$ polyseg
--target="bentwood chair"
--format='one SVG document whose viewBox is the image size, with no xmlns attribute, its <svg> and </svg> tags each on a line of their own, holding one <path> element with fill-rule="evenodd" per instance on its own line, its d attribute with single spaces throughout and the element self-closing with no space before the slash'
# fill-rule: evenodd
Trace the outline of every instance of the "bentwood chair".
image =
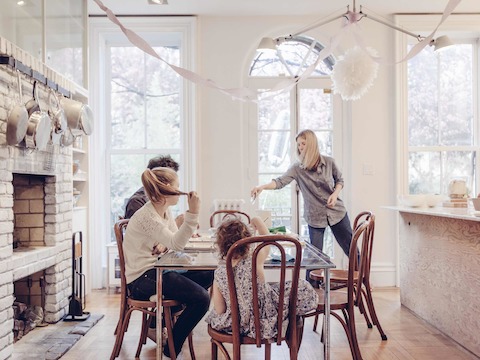
<svg viewBox="0 0 480 360">
<path fill-rule="evenodd" d="M 363 260 L 361 262 L 363 267 L 362 278 L 360 282 L 360 291 L 361 295 L 355 305 L 359 307 L 360 312 L 364 315 L 368 328 L 372 328 L 372 322 L 376 326 L 381 336 L 382 340 L 387 340 L 387 337 L 380 324 L 375 309 L 371 291 L 370 278 L 375 223 L 375 217 L 373 213 L 369 211 L 363 211 L 358 214 L 354 220 L 353 229 L 357 228 L 359 224 L 366 220 L 369 220 L 369 234 L 368 239 L 361 244 L 361 256 Z M 336 289 L 346 287 L 348 274 L 348 270 L 334 269 L 331 272 L 331 282 L 337 283 Z M 323 270 L 310 271 L 310 279 L 323 282 Z M 354 280 L 358 281 L 359 272 L 357 268 L 354 274 Z M 314 324 L 314 332 L 316 329 L 318 317 L 316 317 Z M 369 313 L 372 321 L 369 320 L 368 312 Z M 367 305 L 368 313 L 366 308 Z"/>
<path fill-rule="evenodd" d="M 370 224 L 371 218 L 359 224 L 355 229 L 353 235 L 349 253 L 349 264 L 347 274 L 346 291 L 340 290 L 330 292 L 330 314 L 336 318 L 340 322 L 344 329 L 348 340 L 353 360 L 361 360 L 362 358 L 358 344 L 356 333 L 354 310 L 356 304 L 361 296 L 361 292 L 355 289 L 360 289 L 363 276 L 363 270 L 362 263 L 365 259 L 360 256 L 360 265 L 357 265 L 358 258 L 357 251 L 357 247 L 360 240 L 364 243 L 368 241 Z M 321 288 L 316 290 L 319 296 L 319 302 L 316 310 L 304 316 L 305 317 L 316 316 L 325 313 L 324 294 L 324 290 Z M 343 318 L 334 311 L 338 310 L 342 311 Z M 357 271 L 357 276 L 354 275 Z"/>
<path fill-rule="evenodd" d="M 156 313 L 156 295 L 154 295 L 147 301 L 134 300 L 130 296 L 126 281 L 125 272 L 125 261 L 123 249 L 123 239 L 124 233 L 130 219 L 123 219 L 114 224 L 114 230 L 116 238 L 119 256 L 121 285 L 121 299 L 119 319 L 115 331 L 116 339 L 110 359 L 112 360 L 119 356 L 125 332 L 128 330 L 129 320 L 133 311 L 140 311 L 142 314 L 142 324 L 140 337 L 135 357 L 139 358 L 142 347 L 146 342 L 149 323 Z M 164 299 L 162 301 L 163 312 L 168 336 L 167 341 L 172 359 L 176 359 L 173 341 L 173 335 L 172 331 L 176 318 L 180 315 L 182 310 L 172 313 L 173 308 L 178 309 L 182 309 L 182 304 L 176 300 Z M 191 358 L 195 360 L 192 337 L 192 333 L 190 333 L 188 339 Z"/>
<path fill-rule="evenodd" d="M 226 343 L 233 345 L 233 360 L 241 360 L 240 345 L 256 345 L 259 349 L 263 344 L 265 348 L 265 359 L 269 360 L 271 356 L 271 343 L 281 345 L 282 341 L 286 342 L 290 350 L 290 359 L 297 359 L 303 324 L 303 317 L 297 316 L 296 309 L 298 287 L 302 249 L 300 243 L 294 238 L 283 235 L 263 235 L 246 238 L 236 242 L 227 253 L 226 263 L 229 293 L 229 299 L 225 300 L 231 304 L 232 328 L 231 332 L 225 332 L 214 330 L 209 324 L 208 332 L 211 337 L 212 351 L 212 360 L 216 360 L 218 356 L 219 347 L 226 359 L 232 360 L 224 345 Z M 278 309 L 284 309 L 277 312 L 277 335 L 273 338 L 263 338 L 259 309 L 259 305 L 256 261 L 259 250 L 268 245 L 277 247 L 280 253 L 279 274 L 279 284 L 280 284 Z M 241 318 L 238 296 L 240 296 L 235 285 L 235 276 L 232 262 L 235 248 L 243 245 L 255 246 L 252 257 L 252 298 L 246 300 L 251 300 L 254 314 L 255 338 L 249 337 L 242 333 L 240 328 Z M 286 294 L 286 285 L 287 261 L 285 250 L 282 246 L 287 243 L 295 249 L 295 262 L 288 270 L 292 271 L 292 282 L 290 294 Z M 286 331 L 282 331 L 284 325 L 288 320 L 288 327 Z"/>
<path fill-rule="evenodd" d="M 211 214 L 210 221 L 210 226 L 211 228 L 215 227 L 221 222 L 229 218 L 233 217 L 238 218 L 247 224 L 251 223 L 250 222 L 250 217 L 247 213 L 237 210 L 217 210 Z"/>
</svg>

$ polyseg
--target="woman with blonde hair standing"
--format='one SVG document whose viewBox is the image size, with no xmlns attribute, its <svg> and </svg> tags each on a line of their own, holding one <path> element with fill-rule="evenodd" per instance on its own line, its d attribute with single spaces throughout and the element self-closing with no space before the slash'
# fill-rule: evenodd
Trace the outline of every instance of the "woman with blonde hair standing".
<svg viewBox="0 0 480 360">
<path fill-rule="evenodd" d="M 297 160 L 284 174 L 268 183 L 254 187 L 251 191 L 251 196 L 256 197 L 264 190 L 280 189 L 295 180 L 302 194 L 304 202 L 304 218 L 308 225 L 310 241 L 318 249 L 323 250 L 323 243 L 325 228 L 329 226 L 343 251 L 348 257 L 352 234 L 352 228 L 343 202 L 338 196 L 344 185 L 343 177 L 333 158 L 320 154 L 317 137 L 312 130 L 303 130 L 296 136 Z"/>
</svg>

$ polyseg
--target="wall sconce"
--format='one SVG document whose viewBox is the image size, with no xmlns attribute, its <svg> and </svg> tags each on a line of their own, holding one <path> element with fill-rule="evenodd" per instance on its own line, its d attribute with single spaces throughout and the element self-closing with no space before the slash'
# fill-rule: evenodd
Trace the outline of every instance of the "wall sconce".
<svg viewBox="0 0 480 360">
<path fill-rule="evenodd" d="M 168 0 L 148 0 L 148 4 L 153 5 L 168 5 Z"/>
</svg>

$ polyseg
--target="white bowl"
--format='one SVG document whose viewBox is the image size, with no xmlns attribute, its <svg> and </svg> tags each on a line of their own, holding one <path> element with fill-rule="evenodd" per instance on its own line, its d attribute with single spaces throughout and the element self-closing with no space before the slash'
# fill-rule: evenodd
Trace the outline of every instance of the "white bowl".
<svg viewBox="0 0 480 360">
<path fill-rule="evenodd" d="M 445 196 L 444 195 L 436 194 L 429 194 L 425 195 L 425 202 L 428 207 L 435 207 L 439 205 L 445 198 Z"/>
<path fill-rule="evenodd" d="M 421 194 L 417 194 L 415 195 L 399 195 L 398 198 L 400 203 L 405 206 L 414 207 L 419 207 L 424 206 L 425 202 L 425 195 Z"/>
<path fill-rule="evenodd" d="M 469 199 L 471 200 L 476 211 L 480 211 L 480 198 L 476 197 L 478 198 L 473 198 Z"/>
</svg>

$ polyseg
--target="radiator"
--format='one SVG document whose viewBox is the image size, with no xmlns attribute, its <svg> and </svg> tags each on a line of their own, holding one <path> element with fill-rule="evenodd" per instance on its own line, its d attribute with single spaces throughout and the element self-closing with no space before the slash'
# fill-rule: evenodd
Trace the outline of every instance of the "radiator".
<svg viewBox="0 0 480 360">
<path fill-rule="evenodd" d="M 243 199 L 214 199 L 213 204 L 214 202 L 214 211 L 223 210 L 230 210 L 243 211 L 243 206 L 245 202 Z M 217 224 L 222 221 L 224 215 L 215 215 L 214 222 L 214 224 Z"/>
<path fill-rule="evenodd" d="M 214 199 L 214 211 L 221 210 L 234 210 L 243 211 L 243 206 L 245 202 L 243 199 Z"/>
</svg>

